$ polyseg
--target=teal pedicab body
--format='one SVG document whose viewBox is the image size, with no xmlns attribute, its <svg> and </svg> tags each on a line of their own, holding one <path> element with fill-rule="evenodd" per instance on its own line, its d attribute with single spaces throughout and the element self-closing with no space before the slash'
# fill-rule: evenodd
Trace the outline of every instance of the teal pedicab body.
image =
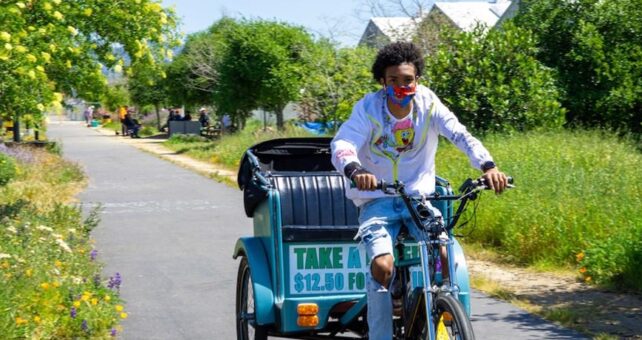
<svg viewBox="0 0 642 340">
<path fill-rule="evenodd" d="M 353 238 L 358 228 L 357 209 L 345 196 L 346 179 L 333 169 L 329 161 L 329 138 L 309 138 L 273 140 L 259 144 L 247 150 L 252 154 L 245 156 L 239 173 L 239 185 L 246 191 L 246 211 L 254 220 L 254 236 L 239 239 L 233 257 L 246 256 L 249 263 L 254 293 L 256 324 L 269 327 L 271 334 L 295 337 L 313 332 L 330 332 L 348 328 L 362 315 L 365 305 L 365 276 L 368 266 L 363 250 Z M 457 263 L 455 280 L 460 289 L 459 298 L 470 316 L 470 307 L 468 275 L 465 259 L 459 243 L 455 241 L 453 249 Z M 314 303 L 318 305 L 318 325 L 313 327 L 302 327 L 297 324 L 297 306 L 301 303 Z M 285 145 L 295 150 L 293 169 L 277 164 L 282 153 L 278 148 Z M 433 203 L 442 213 L 446 221 L 452 216 L 452 202 L 440 201 Z M 314 144 L 314 148 L 323 148 L 327 154 L 319 158 L 317 150 L 310 156 L 301 151 L 300 142 Z M 249 180 L 261 180 L 266 195 L 247 193 Z M 447 182 L 439 178 L 436 191 L 441 194 L 447 194 L 452 192 Z M 305 161 L 296 157 L 302 157 L 309 162 L 311 156 L 318 163 L 325 163 L 305 171 Z M 259 174 L 258 176 L 247 176 L 248 168 Z M 248 204 L 248 195 L 257 202 Z M 273 148 L 277 149 L 276 156 L 270 152 Z M 245 172 L 245 178 L 241 179 L 241 172 Z"/>
</svg>

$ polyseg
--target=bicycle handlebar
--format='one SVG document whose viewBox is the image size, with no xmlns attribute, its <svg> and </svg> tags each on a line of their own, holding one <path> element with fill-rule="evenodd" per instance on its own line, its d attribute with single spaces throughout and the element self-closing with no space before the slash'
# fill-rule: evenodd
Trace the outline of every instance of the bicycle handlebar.
<svg viewBox="0 0 642 340">
<path fill-rule="evenodd" d="M 473 191 L 484 190 L 490 190 L 490 187 L 486 185 L 484 177 L 479 178 L 474 180 L 470 179 L 466 180 L 459 189 L 462 194 L 460 195 L 439 195 L 437 194 L 426 196 L 426 199 L 458 199 Z M 406 195 L 405 190 L 405 185 L 401 182 L 387 183 L 382 179 L 377 183 L 376 190 L 380 190 L 388 194 L 395 194 Z M 507 188 L 514 188 L 513 182 L 514 183 L 513 177 L 508 176 L 508 184 Z M 355 187 L 354 183 L 351 183 L 351 187 Z"/>
</svg>

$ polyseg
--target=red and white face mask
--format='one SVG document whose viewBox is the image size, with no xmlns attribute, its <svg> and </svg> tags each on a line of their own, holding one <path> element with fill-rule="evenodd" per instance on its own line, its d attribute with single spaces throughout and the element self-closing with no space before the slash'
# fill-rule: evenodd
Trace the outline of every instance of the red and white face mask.
<svg viewBox="0 0 642 340">
<path fill-rule="evenodd" d="M 402 108 L 407 106 L 412 100 L 416 93 L 416 85 L 403 86 L 401 87 L 393 85 L 386 85 L 386 92 L 392 103 Z"/>
</svg>

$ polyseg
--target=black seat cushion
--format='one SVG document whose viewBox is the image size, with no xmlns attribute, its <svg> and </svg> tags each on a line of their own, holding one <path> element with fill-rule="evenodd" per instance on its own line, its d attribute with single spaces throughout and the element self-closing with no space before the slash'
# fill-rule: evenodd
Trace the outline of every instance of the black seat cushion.
<svg viewBox="0 0 642 340">
<path fill-rule="evenodd" d="M 298 172 L 289 172 L 273 173 L 271 177 L 273 185 L 280 195 L 282 232 L 284 241 L 289 242 L 324 241 L 344 241 L 353 239 L 359 227 L 357 207 L 351 201 L 345 197 L 345 187 L 348 181 L 340 173 L 332 171 L 302 173 Z"/>
</svg>

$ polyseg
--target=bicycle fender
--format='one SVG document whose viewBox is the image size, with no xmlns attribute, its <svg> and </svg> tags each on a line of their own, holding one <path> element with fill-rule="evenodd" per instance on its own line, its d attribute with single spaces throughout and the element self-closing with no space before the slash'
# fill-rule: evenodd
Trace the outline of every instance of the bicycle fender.
<svg viewBox="0 0 642 340">
<path fill-rule="evenodd" d="M 457 240 L 453 237 L 454 242 L 452 246 L 455 260 L 455 268 L 456 274 L 454 283 L 458 285 L 459 289 L 459 300 L 463 306 L 469 318 L 471 314 L 470 293 L 470 288 L 469 275 L 467 266 L 466 261 L 463 250 L 461 246 Z"/>
<path fill-rule="evenodd" d="M 234 260 L 241 255 L 246 257 L 250 267 L 250 271 L 255 297 L 255 304 L 256 322 L 260 325 L 275 324 L 275 302 L 269 270 L 270 266 L 268 262 L 265 250 L 259 238 L 253 237 L 241 237 L 236 243 L 233 255 Z"/>
</svg>

